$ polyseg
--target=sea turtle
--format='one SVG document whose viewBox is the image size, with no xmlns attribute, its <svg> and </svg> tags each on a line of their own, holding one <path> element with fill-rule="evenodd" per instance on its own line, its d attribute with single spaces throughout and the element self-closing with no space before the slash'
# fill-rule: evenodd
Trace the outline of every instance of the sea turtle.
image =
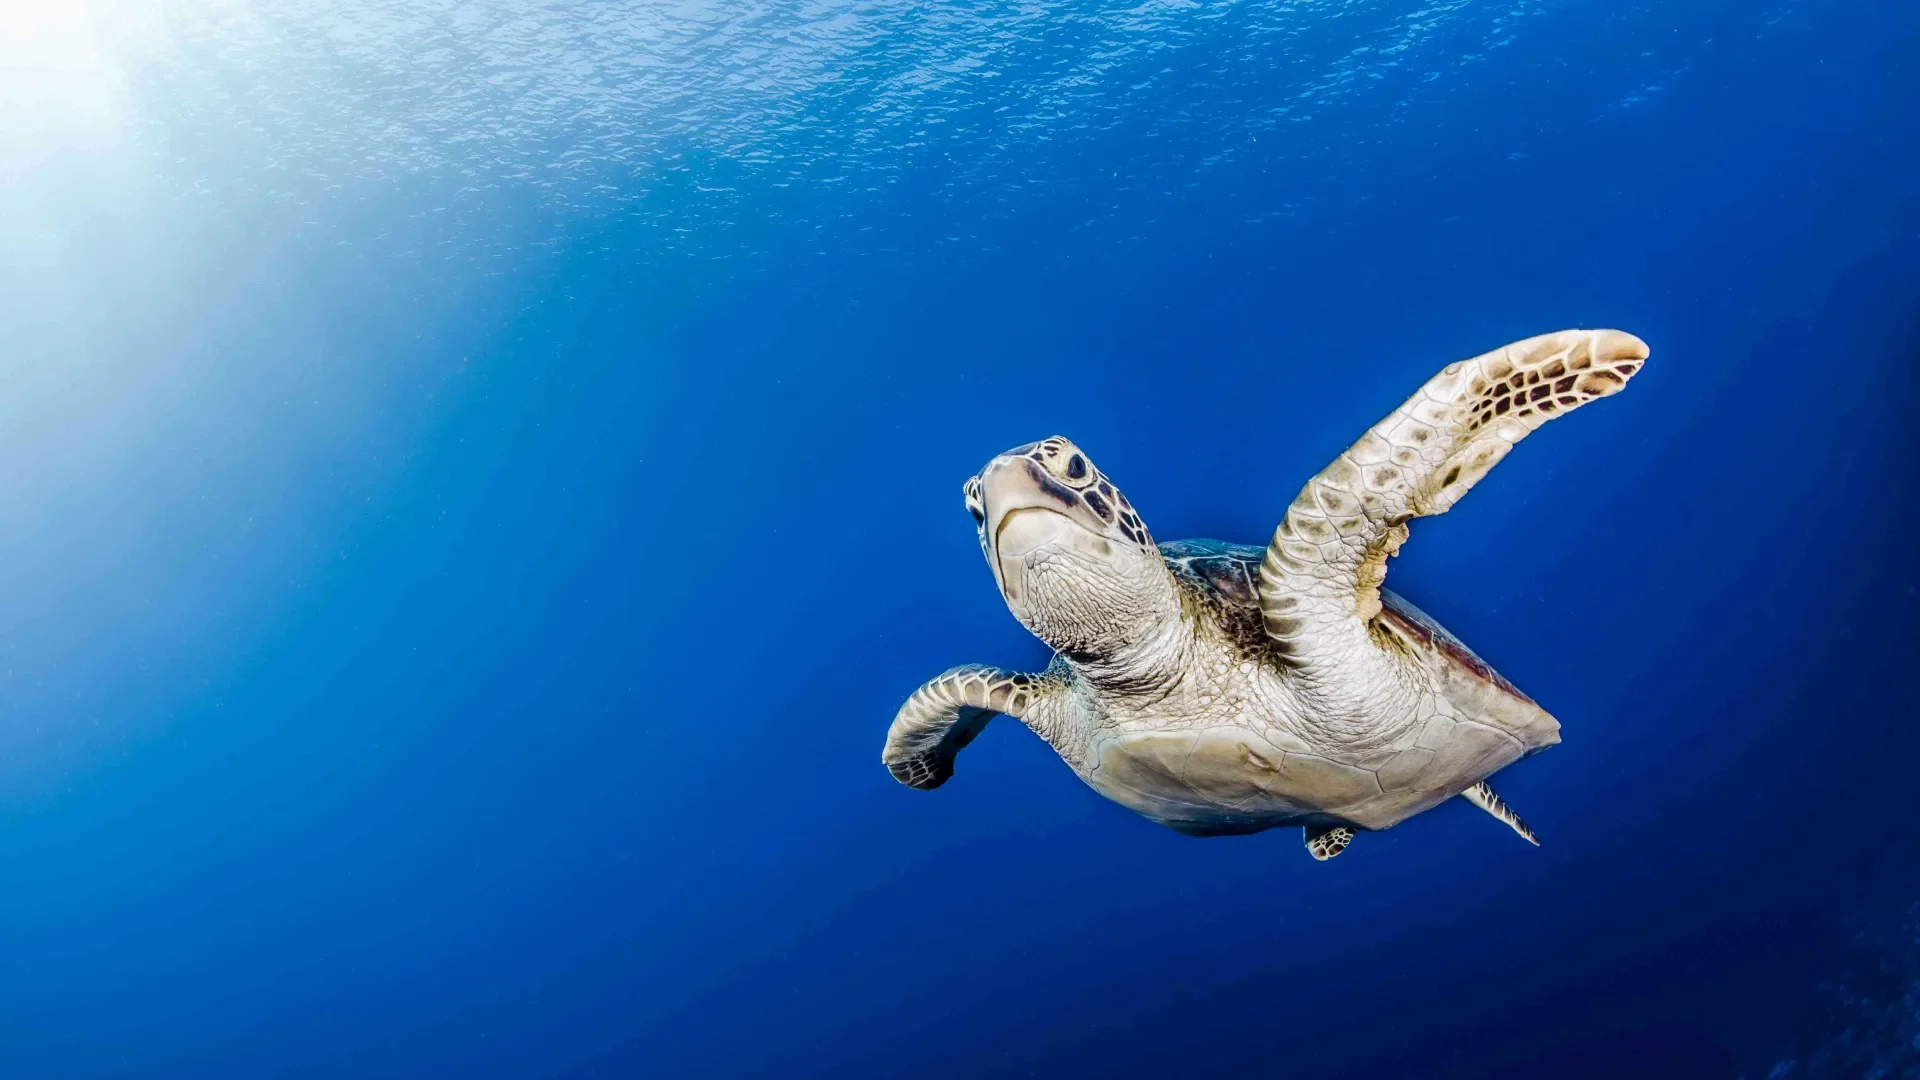
<svg viewBox="0 0 1920 1080">
<path fill-rule="evenodd" d="M 956 667 L 918 688 L 898 712 L 886 737 L 882 760 L 897 780 L 919 789 L 934 789 L 951 777 L 956 756 L 998 712 L 1017 717 L 1044 739 L 1094 790 L 1166 826 L 1193 835 L 1245 834 L 1285 825 L 1304 826 L 1306 847 L 1320 861 L 1341 853 L 1358 831 L 1385 829 L 1458 794 L 1538 844 L 1532 832 L 1483 782 L 1498 769 L 1558 742 L 1558 722 L 1419 609 L 1382 587 L 1386 560 L 1400 549 L 1411 518 L 1445 513 L 1525 436 L 1552 418 L 1622 389 L 1649 355 L 1644 342 L 1625 332 L 1570 330 L 1534 337 L 1447 367 L 1304 486 L 1264 549 L 1204 539 L 1157 544 L 1129 501 L 1075 444 L 1058 436 L 1002 453 L 965 484 L 965 500 L 1000 592 L 1015 617 L 1056 652 L 1046 670 L 1030 674 L 982 666 Z"/>
</svg>

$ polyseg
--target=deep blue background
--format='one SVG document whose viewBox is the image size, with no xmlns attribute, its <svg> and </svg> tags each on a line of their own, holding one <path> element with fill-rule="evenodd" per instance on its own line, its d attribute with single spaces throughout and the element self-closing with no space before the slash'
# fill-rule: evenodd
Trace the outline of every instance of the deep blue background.
<svg viewBox="0 0 1920 1080">
<path fill-rule="evenodd" d="M 422 4 L 414 26 L 361 6 L 259 5 L 254 21 L 182 8 L 123 49 L 124 111 L 110 145 L 60 146 L 10 171 L 17 230 L 0 309 L 9 387 L 0 422 L 0 1073 L 7 1076 L 1836 1077 L 1917 1075 L 1916 856 L 1916 377 L 1920 342 L 1920 9 L 1894 3 L 1044 5 L 673 9 L 674 33 L 608 27 L 610 7 Z M 1158 536 L 1262 541 L 1299 484 L 1443 363 L 1572 324 L 1633 330 L 1654 352 L 1631 391 L 1529 440 L 1451 516 L 1419 523 L 1389 579 L 1563 720 L 1565 744 L 1502 775 L 1499 788 L 1546 838 L 1534 851 L 1464 804 L 1443 807 L 1314 865 L 1294 833 L 1190 840 L 1101 801 L 1017 724 L 995 725 L 936 794 L 900 788 L 877 762 L 891 712 L 921 680 L 957 662 L 1045 663 L 997 599 L 960 500 L 960 482 L 998 450 L 1056 432 L 1074 437 L 1129 494 Z"/>
</svg>

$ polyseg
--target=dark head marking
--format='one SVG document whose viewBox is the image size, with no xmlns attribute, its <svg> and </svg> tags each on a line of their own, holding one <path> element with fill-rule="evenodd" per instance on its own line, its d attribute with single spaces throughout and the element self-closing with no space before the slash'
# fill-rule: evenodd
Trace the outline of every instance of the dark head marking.
<svg viewBox="0 0 1920 1080">
<path fill-rule="evenodd" d="M 1078 501 L 1077 493 L 1054 480 L 1047 470 L 1028 465 L 1028 472 L 1041 491 L 1064 506 L 1071 507 Z"/>
</svg>

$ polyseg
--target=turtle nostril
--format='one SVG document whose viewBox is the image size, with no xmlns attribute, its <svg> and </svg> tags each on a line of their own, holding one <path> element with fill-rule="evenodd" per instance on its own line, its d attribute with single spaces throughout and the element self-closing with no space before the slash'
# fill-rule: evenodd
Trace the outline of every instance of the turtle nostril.
<svg viewBox="0 0 1920 1080">
<path fill-rule="evenodd" d="M 1067 477 L 1074 480 L 1083 479 L 1087 474 L 1086 462 L 1080 454 L 1074 454 L 1067 463 L 1066 472 Z"/>
</svg>

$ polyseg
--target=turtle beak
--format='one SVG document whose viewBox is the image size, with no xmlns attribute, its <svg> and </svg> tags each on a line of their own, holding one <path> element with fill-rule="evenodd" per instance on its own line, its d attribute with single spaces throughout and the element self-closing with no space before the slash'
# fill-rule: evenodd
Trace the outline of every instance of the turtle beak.
<svg viewBox="0 0 1920 1080">
<path fill-rule="evenodd" d="M 1088 508 L 1078 494 L 1050 476 L 1042 466 L 1025 455 L 1011 453 L 998 457 L 981 472 L 980 487 L 984 512 L 983 540 L 987 558 L 1004 598 L 1017 602 L 1021 573 L 1029 556 L 1044 549 L 1068 546 L 1086 549 L 1088 554 L 1104 557 L 1111 551 L 1107 525 Z"/>
</svg>

